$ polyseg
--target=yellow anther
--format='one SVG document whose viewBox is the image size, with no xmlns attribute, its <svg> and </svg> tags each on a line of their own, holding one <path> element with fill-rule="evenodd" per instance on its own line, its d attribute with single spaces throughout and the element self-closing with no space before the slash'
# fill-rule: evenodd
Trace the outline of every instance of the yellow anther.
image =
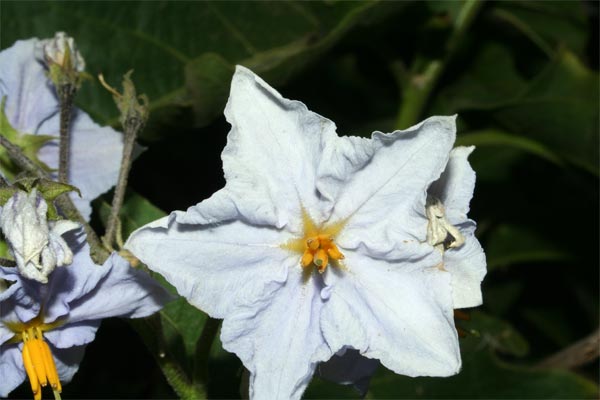
<svg viewBox="0 0 600 400">
<path fill-rule="evenodd" d="M 313 255 L 311 252 L 307 251 L 303 254 L 301 261 L 301 263 L 302 267 L 306 267 L 310 265 L 313 261 Z"/>
<path fill-rule="evenodd" d="M 309 238 L 307 241 L 307 247 L 311 250 L 317 250 L 320 246 L 320 242 L 318 238 Z"/>
<path fill-rule="evenodd" d="M 22 352 L 23 362 L 32 390 L 34 396 L 34 400 L 41 400 L 42 395 L 40 386 L 45 387 L 49 383 L 53 390 L 55 399 L 60 399 L 60 393 L 62 389 L 55 363 L 49 346 L 44 340 L 40 326 L 29 326 L 21 332 L 23 341 L 23 348 Z"/>
<path fill-rule="evenodd" d="M 343 254 L 342 254 L 334 243 L 331 243 L 328 249 L 327 248 L 327 253 L 329 257 L 335 260 L 340 260 L 345 258 Z"/>
<path fill-rule="evenodd" d="M 22 354 L 23 361 L 26 373 L 30 382 L 31 388 L 34 395 L 34 398 L 38 399 L 38 394 L 40 394 L 39 397 L 41 398 L 40 386 L 39 382 L 31 357 L 27 343 L 24 343 Z"/>
</svg>

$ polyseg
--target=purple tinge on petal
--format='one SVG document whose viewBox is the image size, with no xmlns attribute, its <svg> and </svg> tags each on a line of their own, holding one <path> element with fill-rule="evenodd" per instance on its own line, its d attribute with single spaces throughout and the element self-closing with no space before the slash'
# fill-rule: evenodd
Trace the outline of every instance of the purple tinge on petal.
<svg viewBox="0 0 600 400">
<path fill-rule="evenodd" d="M 81 346 L 75 346 L 67 348 L 56 348 L 50 342 L 49 344 L 55 363 L 60 380 L 62 384 L 70 382 L 77 371 L 85 353 L 85 345 Z"/>
<path fill-rule="evenodd" d="M 35 57 L 35 46 L 40 42 L 36 38 L 22 41 L 17 41 L 12 47 L 0 52 L 0 98 L 6 96 L 6 105 L 5 111 L 9 121 L 14 128 L 20 132 L 32 134 L 36 133 L 42 123 L 59 112 L 59 104 L 43 65 Z"/>
<path fill-rule="evenodd" d="M 73 201 L 84 217 L 88 220 L 91 213 L 90 202 L 116 184 L 118 177 L 123 148 L 123 135 L 109 127 L 103 127 L 97 124 L 84 112 L 80 110 L 75 110 L 71 124 L 71 152 L 69 174 L 69 182 L 81 191 L 81 197 L 75 193 L 69 194 Z M 53 169 L 58 167 L 58 143 L 53 141 L 46 144 L 39 150 L 39 158 Z M 36 133 L 54 135 L 59 131 L 59 116 L 57 115 L 42 124 Z"/>
<path fill-rule="evenodd" d="M 0 345 L 0 397 L 6 398 L 10 392 L 19 386 L 26 378 L 26 374 L 24 370 L 21 356 L 21 352 L 16 344 L 4 346 Z"/>
<path fill-rule="evenodd" d="M 76 346 L 86 345 L 94 340 L 96 332 L 100 325 L 101 320 L 93 320 L 91 321 L 85 321 L 74 323 L 69 323 L 67 320 L 66 324 L 55 329 L 48 331 L 44 334 L 45 338 L 56 347 L 61 349 Z"/>
<path fill-rule="evenodd" d="M 348 349 L 341 355 L 336 354 L 328 361 L 320 364 L 316 371 L 321 378 L 343 385 L 352 385 L 363 397 L 367 392 L 370 380 L 376 371 L 380 364 L 378 360 L 366 358 L 360 354 L 357 350 L 352 349 Z"/>
<path fill-rule="evenodd" d="M 114 252 L 102 267 L 94 266 L 90 268 L 108 271 L 97 283 L 92 289 L 81 292 L 74 296 L 70 302 L 69 322 L 73 322 L 94 320 L 117 316 L 132 318 L 144 317 L 153 314 L 174 298 L 163 287 L 146 273 L 131 267 L 128 262 Z M 75 269 L 68 266 L 67 270 L 76 270 L 78 274 L 95 274 L 88 266 Z"/>
</svg>

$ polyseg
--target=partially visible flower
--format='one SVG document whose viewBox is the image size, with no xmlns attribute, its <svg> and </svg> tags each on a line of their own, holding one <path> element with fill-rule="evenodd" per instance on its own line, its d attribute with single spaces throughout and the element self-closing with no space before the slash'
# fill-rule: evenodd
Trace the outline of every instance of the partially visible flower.
<svg viewBox="0 0 600 400">
<path fill-rule="evenodd" d="M 73 258 L 73 254 L 69 247 L 62 237 L 63 233 L 79 228 L 78 224 L 68 220 L 47 221 L 47 203 L 35 188 L 29 193 L 19 190 L 10 198 L 2 209 L 0 216 L 0 226 L 9 244 L 9 249 L 15 258 L 19 272 L 25 277 L 43 283 L 47 283 L 49 274 L 57 267 L 70 264 Z"/>
<path fill-rule="evenodd" d="M 22 278 L 14 268 L 0 267 L 0 278 L 13 283 L 5 292 L 0 293 L 0 393 L 0 397 L 5 397 L 28 377 L 36 400 L 42 398 L 42 387 L 49 385 L 56 394 L 60 393 L 62 384 L 70 381 L 77 370 L 84 354 L 85 346 L 93 340 L 102 319 L 115 316 L 134 318 L 147 316 L 159 310 L 171 297 L 163 288 L 145 273 L 131 268 L 125 260 L 113 253 L 103 266 L 95 265 L 89 255 L 89 248 L 82 238 L 69 237 L 69 242 L 74 244 L 75 255 L 71 267 L 57 269 L 51 274 L 47 285 Z"/>
<path fill-rule="evenodd" d="M 216 318 L 224 318 L 221 335 L 224 348 L 237 354 L 250 372 L 250 397 L 258 399 L 300 399 L 318 364 L 343 350 L 353 349 L 400 374 L 411 376 L 450 376 L 460 370 L 460 355 L 454 322 L 451 277 L 446 270 L 435 267 L 442 262 L 442 253 L 427 243 L 426 197 L 429 186 L 441 176 L 455 138 L 455 117 L 432 117 L 409 129 L 386 134 L 376 131 L 370 139 L 338 136 L 332 122 L 308 110 L 304 104 L 286 99 L 248 69 L 237 67 L 225 113 L 232 127 L 222 156 L 226 187 L 185 212 L 176 212 L 136 231 L 125 246 L 156 272 L 160 272 L 191 303 Z"/>
<path fill-rule="evenodd" d="M 66 34 L 65 32 L 57 32 L 54 38 L 42 40 L 40 44 L 45 61 L 48 65 L 55 64 L 63 68 L 72 69 L 76 71 L 81 72 L 85 70 L 85 62 L 82 56 L 76 46 L 74 39 Z"/>
<path fill-rule="evenodd" d="M 437 212 L 442 214 L 441 218 L 448 228 L 447 248 L 443 249 L 443 268 L 451 273 L 452 283 L 453 307 L 457 309 L 462 308 L 475 307 L 482 304 L 481 282 L 486 274 L 486 258 L 482 248 L 474 234 L 476 226 L 475 222 L 467 217 L 470 201 L 473 195 L 475 184 L 475 173 L 468 161 L 468 157 L 475 147 L 455 147 L 450 153 L 450 157 L 444 171 L 439 179 L 432 184 L 428 191 L 431 204 L 435 204 Z"/>
<path fill-rule="evenodd" d="M 482 304 L 481 283 L 486 273 L 486 261 L 484 252 L 474 234 L 476 223 L 467 217 L 470 201 L 473 195 L 475 183 L 475 173 L 469 164 L 468 157 L 475 147 L 457 147 L 452 150 L 447 164 L 440 178 L 432 184 L 428 190 L 428 196 L 425 213 L 428 229 L 427 240 L 430 245 L 436 247 L 443 255 L 442 262 L 437 266 L 451 274 L 453 305 L 454 309 L 472 307 Z M 352 351 L 333 358 L 319 367 L 320 374 L 323 378 L 342 384 L 352 384 L 361 392 L 367 392 L 368 380 L 375 372 L 377 365 L 370 359 L 357 355 Z"/>
<path fill-rule="evenodd" d="M 6 97 L 5 113 L 12 127 L 23 134 L 59 136 L 60 116 L 59 104 L 55 90 L 47 76 L 42 62 L 36 58 L 36 49 L 41 43 L 37 38 L 23 41 L 18 41 L 11 47 L 0 52 L 0 99 Z M 114 186 L 117 181 L 123 146 L 122 134 L 109 127 L 100 127 L 84 112 L 74 107 L 71 124 L 71 151 L 69 171 L 69 183 L 80 189 L 82 196 L 70 194 L 71 198 L 84 217 L 89 220 L 91 213 L 91 201 Z M 38 152 L 39 159 L 53 169 L 58 168 L 58 141 L 54 140 L 45 144 Z M 57 175 L 53 173 L 55 180 Z"/>
</svg>

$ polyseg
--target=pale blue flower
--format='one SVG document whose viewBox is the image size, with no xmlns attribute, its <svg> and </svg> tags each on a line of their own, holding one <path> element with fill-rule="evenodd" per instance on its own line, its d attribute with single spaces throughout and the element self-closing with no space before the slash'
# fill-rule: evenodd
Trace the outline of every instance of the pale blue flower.
<svg viewBox="0 0 600 400">
<path fill-rule="evenodd" d="M 0 52 L 0 99 L 6 96 L 5 114 L 13 128 L 24 134 L 31 134 L 59 136 L 59 104 L 54 87 L 48 77 L 42 61 L 42 42 L 36 38 L 17 42 L 11 47 Z M 123 146 L 122 134 L 109 127 L 100 127 L 84 112 L 75 107 L 72 114 L 71 131 L 71 155 L 69 173 L 69 183 L 79 188 L 82 195 L 70 194 L 73 201 L 85 218 L 89 219 L 91 212 L 91 201 L 114 186 L 117 181 Z M 38 153 L 39 159 L 55 170 L 58 166 L 58 141 L 54 140 L 44 145 Z"/>
<path fill-rule="evenodd" d="M 73 263 L 67 267 L 56 269 L 48 278 L 47 285 L 23 278 L 15 268 L 0 267 L 0 278 L 12 284 L 0 294 L 0 378 L 0 397 L 5 397 L 27 378 L 23 360 L 24 340 L 39 334 L 41 342 L 48 344 L 58 374 L 59 384 L 69 382 L 77 370 L 84 353 L 85 346 L 93 340 L 102 319 L 115 316 L 134 318 L 147 316 L 157 311 L 171 298 L 160 285 L 144 272 L 131 268 L 126 260 L 113 253 L 103 266 L 95 265 L 89 256 L 89 248 L 81 233 L 78 238 L 71 232 L 68 241 L 74 253 Z M 41 388 L 33 382 L 34 399 L 41 398 Z M 52 379 L 47 383 L 52 386 Z M 61 388 L 53 387 L 55 391 Z"/>
<path fill-rule="evenodd" d="M 453 317 L 453 298 L 450 272 L 438 267 L 442 262 L 442 252 L 427 243 L 426 197 L 429 186 L 441 176 L 455 139 L 455 117 L 432 117 L 409 129 L 386 134 L 376 131 L 371 138 L 338 137 L 334 123 L 308 110 L 303 103 L 287 100 L 248 69 L 237 67 L 225 113 L 232 127 L 222 156 L 226 187 L 185 212 L 176 212 L 136 231 L 125 245 L 152 269 L 162 274 L 192 304 L 216 318 L 224 318 L 221 335 L 224 348 L 237 354 L 250 372 L 250 397 L 257 399 L 300 399 L 318 364 L 340 352 L 353 349 L 402 375 L 450 376 L 460 370 L 460 355 Z"/>
</svg>

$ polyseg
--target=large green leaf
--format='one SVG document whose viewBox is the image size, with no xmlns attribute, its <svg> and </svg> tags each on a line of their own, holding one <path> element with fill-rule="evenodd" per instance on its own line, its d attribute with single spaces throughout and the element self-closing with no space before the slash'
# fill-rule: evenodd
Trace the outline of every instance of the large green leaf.
<svg viewBox="0 0 600 400">
<path fill-rule="evenodd" d="M 191 105 L 199 112 L 195 121 L 203 125 L 222 112 L 233 66 L 237 63 L 246 65 L 267 76 L 272 84 L 281 83 L 300 71 L 308 62 L 329 48 L 353 27 L 396 9 L 398 5 L 373 2 L 197 2 L 123 2 L 109 5 L 101 1 L 33 2 L 3 2 L 0 24 L 3 28 L 0 43 L 1 48 L 9 47 L 15 40 L 35 36 L 43 38 L 53 36 L 55 31 L 63 30 L 75 37 L 86 60 L 89 72 L 93 75 L 102 72 L 109 82 L 118 82 L 123 74 L 131 68 L 136 69 L 135 82 L 139 92 L 147 94 L 151 101 L 151 110 L 175 104 L 184 106 Z M 117 113 L 110 96 L 96 82 L 86 84 L 80 95 L 80 101 L 87 111 L 104 123 L 116 123 Z"/>
<path fill-rule="evenodd" d="M 443 91 L 438 104 L 445 112 L 479 111 L 505 131 L 516 136 L 513 140 L 504 134 L 502 141 L 514 147 L 520 147 L 556 162 L 556 154 L 593 173 L 598 175 L 599 149 L 598 112 L 598 74 L 586 68 L 574 54 L 565 49 L 559 51 L 555 58 L 533 79 L 526 81 L 517 71 L 512 61 L 512 56 L 506 48 L 499 45 L 487 45 L 475 60 L 473 67 L 456 82 Z"/>
</svg>

